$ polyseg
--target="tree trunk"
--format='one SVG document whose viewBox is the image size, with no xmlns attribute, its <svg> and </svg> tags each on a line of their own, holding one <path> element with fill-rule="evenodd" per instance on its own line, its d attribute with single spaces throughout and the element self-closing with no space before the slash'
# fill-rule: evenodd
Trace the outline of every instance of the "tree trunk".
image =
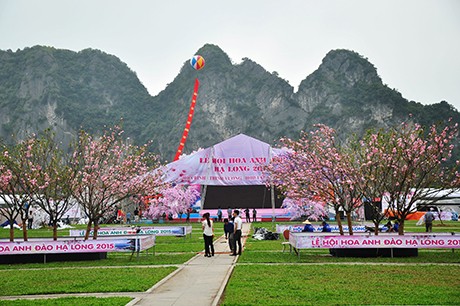
<svg viewBox="0 0 460 306">
<path fill-rule="evenodd" d="M 401 220 L 400 221 L 398 232 L 399 235 L 404 235 L 404 222 L 405 220 L 403 219 Z"/>
<path fill-rule="evenodd" d="M 339 211 L 336 211 L 336 219 L 339 229 L 340 235 L 344 235 L 343 229 L 342 225 Z"/>
<path fill-rule="evenodd" d="M 352 235 L 353 235 L 352 222 L 351 213 L 352 212 L 348 211 L 346 213 L 348 227 L 349 229 L 349 234 Z"/>
<path fill-rule="evenodd" d="M 374 234 L 377 235 L 379 234 L 379 223 L 381 223 L 374 220 Z"/>
<path fill-rule="evenodd" d="M 90 218 L 87 225 L 87 227 L 85 235 L 84 240 L 88 240 L 89 239 L 89 235 L 91 228 L 92 224 L 92 220 Z"/>
<path fill-rule="evenodd" d="M 22 223 L 23 235 L 23 239 L 24 241 L 28 241 L 28 235 L 27 226 L 27 222 L 25 222 L 29 220 L 26 219 L 25 221 L 23 218 Z"/>
<path fill-rule="evenodd" d="M 53 222 L 53 240 L 56 241 L 57 241 L 57 222 Z"/>
<path fill-rule="evenodd" d="M 96 240 L 98 236 L 98 231 L 99 227 L 98 220 L 94 220 L 94 224 L 93 239 Z"/>
<path fill-rule="evenodd" d="M 12 223 L 10 219 L 10 230 L 9 234 L 10 242 L 13 242 L 14 240 L 14 220 Z"/>
</svg>

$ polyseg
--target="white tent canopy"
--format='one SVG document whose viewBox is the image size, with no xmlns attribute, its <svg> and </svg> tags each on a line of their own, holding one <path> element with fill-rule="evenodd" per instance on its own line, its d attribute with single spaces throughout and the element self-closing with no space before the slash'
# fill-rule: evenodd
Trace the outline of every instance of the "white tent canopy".
<svg viewBox="0 0 460 306">
<path fill-rule="evenodd" d="M 278 149 L 274 149 L 268 144 L 256 139 L 243 134 L 239 134 L 222 142 L 182 158 L 165 166 L 162 170 L 164 173 L 164 181 L 179 184 L 194 184 L 220 186 L 255 185 L 265 185 L 267 182 L 267 174 L 262 170 L 271 160 L 273 156 L 281 154 L 284 150 Z"/>
<path fill-rule="evenodd" d="M 268 173 L 263 169 L 269 163 L 273 157 L 283 154 L 286 150 L 273 148 L 268 144 L 256 139 L 243 134 L 239 134 L 224 141 L 190 155 L 184 156 L 178 160 L 168 164 L 161 169 L 164 181 L 170 183 L 191 185 L 196 184 L 203 185 L 202 196 L 202 207 L 205 202 L 207 186 L 214 186 L 211 188 L 219 188 L 219 186 L 247 187 L 254 186 L 253 190 L 260 189 L 261 185 L 266 186 L 269 182 Z M 274 210 L 275 204 L 274 188 L 271 188 L 271 205 Z M 241 195 L 247 198 L 247 195 Z M 226 196 L 221 195 L 221 198 Z"/>
</svg>

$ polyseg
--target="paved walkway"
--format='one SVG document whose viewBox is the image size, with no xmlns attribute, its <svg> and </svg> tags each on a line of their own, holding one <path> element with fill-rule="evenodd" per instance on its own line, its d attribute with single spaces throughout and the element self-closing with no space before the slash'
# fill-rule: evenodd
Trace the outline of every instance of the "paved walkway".
<svg viewBox="0 0 460 306">
<path fill-rule="evenodd" d="M 215 252 L 215 256 L 210 258 L 204 257 L 204 254 L 199 254 L 190 260 L 180 268 L 174 272 L 168 277 L 158 283 L 148 291 L 148 294 L 129 303 L 128 305 L 172 305 L 176 306 L 203 305 L 218 305 L 220 299 L 230 276 L 233 270 L 237 257 L 231 256 L 227 241 L 222 236 L 214 242 Z M 244 222 L 243 227 L 243 237 L 248 235 L 250 228 L 250 224 Z"/>
<path fill-rule="evenodd" d="M 0 300 L 27 299 L 43 299 L 80 296 L 107 297 L 120 296 L 131 297 L 134 299 L 126 305 L 128 306 L 153 305 L 171 306 L 190 305 L 206 306 L 211 305 L 218 305 L 224 291 L 226 285 L 236 263 L 237 257 L 231 256 L 228 244 L 224 237 L 220 237 L 214 242 L 215 252 L 215 256 L 210 258 L 205 257 L 203 252 L 197 255 L 182 265 L 176 270 L 145 292 L 132 292 L 61 294 L 39 295 L 11 296 L 2 296 Z M 251 223 L 243 223 L 243 244 L 250 230 Z"/>
</svg>

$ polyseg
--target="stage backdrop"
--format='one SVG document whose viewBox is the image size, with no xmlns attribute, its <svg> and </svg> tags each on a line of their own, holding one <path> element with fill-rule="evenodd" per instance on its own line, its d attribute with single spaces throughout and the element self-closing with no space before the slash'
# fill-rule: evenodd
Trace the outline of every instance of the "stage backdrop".
<svg viewBox="0 0 460 306">
<path fill-rule="evenodd" d="M 195 184 L 217 186 L 233 186 L 266 185 L 266 174 L 263 170 L 264 166 L 268 164 L 273 157 L 283 153 L 283 150 L 271 148 L 269 144 L 243 134 L 240 134 L 217 144 L 182 158 L 165 166 L 162 170 L 164 173 L 164 180 L 167 182 L 173 182 L 177 184 Z"/>
<path fill-rule="evenodd" d="M 266 188 L 267 174 L 264 170 L 264 166 L 268 164 L 273 157 L 283 154 L 285 150 L 271 148 L 269 144 L 243 134 L 239 134 L 222 142 L 187 156 L 183 156 L 178 160 L 167 165 L 161 169 L 164 173 L 163 178 L 166 182 L 181 184 L 198 184 L 204 186 L 206 193 L 202 208 L 211 209 L 219 207 L 225 208 L 227 207 L 272 208 L 270 188 Z M 278 208 L 283 204 L 276 191 L 274 207 Z"/>
</svg>

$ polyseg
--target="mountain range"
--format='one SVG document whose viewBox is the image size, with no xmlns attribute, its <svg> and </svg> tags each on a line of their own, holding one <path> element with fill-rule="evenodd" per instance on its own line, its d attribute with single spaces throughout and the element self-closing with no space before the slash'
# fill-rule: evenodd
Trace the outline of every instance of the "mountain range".
<svg viewBox="0 0 460 306">
<path fill-rule="evenodd" d="M 304 79 L 297 90 L 275 72 L 270 73 L 251 59 L 245 58 L 238 64 L 233 63 L 227 54 L 216 45 L 206 44 L 196 52 L 207 60 L 203 70 L 195 71 L 186 60 L 178 75 L 157 96 L 151 96 L 133 71 L 115 56 L 93 49 L 87 49 L 77 52 L 42 46 L 36 46 L 15 51 L 0 51 L 0 137 L 6 140 L 25 137 L 28 133 L 37 132 L 50 127 L 67 143 L 82 128 L 92 133 L 100 133 L 104 127 L 122 123 L 127 137 L 136 144 L 151 142 L 151 149 L 160 155 L 163 160 L 171 160 L 178 146 L 188 114 L 195 79 L 199 78 L 200 84 L 194 118 L 184 152 L 188 153 L 201 147 L 206 147 L 240 133 L 274 144 L 281 137 L 297 138 L 301 130 L 309 130 L 317 123 L 323 123 L 336 129 L 342 138 L 361 133 L 370 128 L 387 128 L 406 120 L 413 120 L 425 125 L 444 122 L 450 117 L 455 122 L 460 122 L 460 113 L 446 101 L 429 105 L 407 100 L 397 91 L 384 84 L 375 67 L 363 56 L 353 51 L 340 49 L 327 52 L 318 69 Z"/>
</svg>

